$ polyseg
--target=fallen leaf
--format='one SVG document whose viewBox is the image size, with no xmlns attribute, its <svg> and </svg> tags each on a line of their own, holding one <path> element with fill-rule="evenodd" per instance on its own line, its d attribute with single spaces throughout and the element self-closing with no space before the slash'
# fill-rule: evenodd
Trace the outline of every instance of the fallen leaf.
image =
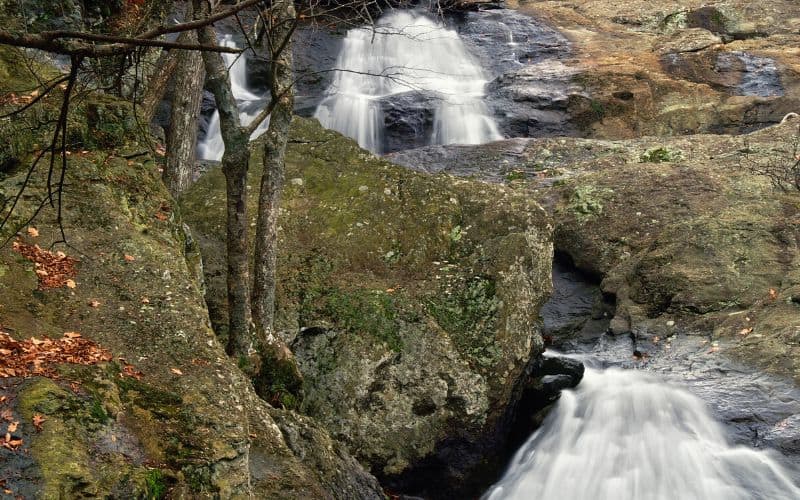
<svg viewBox="0 0 800 500">
<path fill-rule="evenodd" d="M 7 429 L 7 433 L 15 433 L 18 427 L 19 421 L 14 421 L 9 424 Z"/>
<path fill-rule="evenodd" d="M 182 374 L 184 373 L 180 370 L 176 368 L 171 368 L 170 371 L 174 374 L 180 376 L 184 375 Z"/>
<path fill-rule="evenodd" d="M 36 413 L 38 414 L 34 414 L 32 421 L 35 428 L 37 432 L 41 432 L 42 428 L 42 424 L 46 419 L 46 417 L 42 416 L 43 415 Z"/>
<path fill-rule="evenodd" d="M 155 218 L 161 221 L 166 221 L 168 218 L 168 216 L 162 212 L 158 212 L 154 215 L 155 217 Z"/>
<path fill-rule="evenodd" d="M 98 308 L 101 304 L 99 301 L 95 300 L 91 300 L 87 303 L 93 308 Z"/>
<path fill-rule="evenodd" d="M 769 296 L 770 300 L 776 300 L 778 296 L 778 292 L 773 288 L 770 288 L 769 291 Z"/>
<path fill-rule="evenodd" d="M 81 334 L 77 332 L 71 332 L 66 332 L 64 333 L 64 337 L 71 338 L 80 338 L 81 336 Z"/>
<path fill-rule="evenodd" d="M 751 328 L 746 328 L 742 329 L 739 333 L 739 335 L 745 336 L 752 332 L 753 330 L 752 326 Z"/>
<path fill-rule="evenodd" d="M 39 231 L 34 227 L 28 227 L 27 232 L 27 233 L 30 237 L 35 238 L 39 236 Z"/>
<path fill-rule="evenodd" d="M 69 279 L 67 280 L 66 280 L 65 284 L 68 288 L 72 289 L 76 288 L 76 283 L 74 280 L 70 279 Z"/>
<path fill-rule="evenodd" d="M 135 257 L 126 254 L 125 256 L 124 254 L 124 260 L 128 262 L 132 262 L 136 260 Z"/>
</svg>

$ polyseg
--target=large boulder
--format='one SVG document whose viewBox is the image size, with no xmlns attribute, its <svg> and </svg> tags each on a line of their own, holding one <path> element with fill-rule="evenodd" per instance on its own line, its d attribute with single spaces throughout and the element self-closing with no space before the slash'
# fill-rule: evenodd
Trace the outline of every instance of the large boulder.
<svg viewBox="0 0 800 500">
<path fill-rule="evenodd" d="M 287 182 L 280 218 L 278 285 L 278 329 L 297 356 L 306 384 L 302 410 L 317 419 L 363 463 L 393 486 L 422 493 L 429 488 L 461 492 L 482 481 L 479 464 L 501 448 L 526 370 L 543 349 L 536 316 L 551 289 L 551 230 L 543 210 L 524 193 L 498 185 L 411 172 L 362 151 L 352 140 L 322 128 L 314 121 L 295 117 L 286 163 Z M 212 320 L 224 331 L 225 317 L 223 176 L 214 170 L 199 180 L 183 200 L 183 210 L 202 248 Z M 255 180 L 260 173 L 260 154 L 255 155 L 251 169 Z M 421 484 L 434 473 L 439 484 Z"/>
</svg>

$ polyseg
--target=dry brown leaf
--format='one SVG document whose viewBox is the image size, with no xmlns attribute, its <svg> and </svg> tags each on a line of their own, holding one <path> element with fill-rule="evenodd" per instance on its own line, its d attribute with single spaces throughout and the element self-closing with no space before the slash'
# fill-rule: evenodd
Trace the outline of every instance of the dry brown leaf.
<svg viewBox="0 0 800 500">
<path fill-rule="evenodd" d="M 89 306 L 93 308 L 98 308 L 101 304 L 99 301 L 95 300 L 90 300 L 88 303 Z"/>
<path fill-rule="evenodd" d="M 65 283 L 65 284 L 68 288 L 72 289 L 76 288 L 76 283 L 75 281 L 71 279 L 67 279 Z"/>
<path fill-rule="evenodd" d="M 182 374 L 184 373 L 180 370 L 176 368 L 171 368 L 170 371 L 174 374 L 180 376 L 184 375 Z"/>
<path fill-rule="evenodd" d="M 9 424 L 7 429 L 7 433 L 15 433 L 18 427 L 19 421 L 14 421 Z"/>
<path fill-rule="evenodd" d="M 37 228 L 33 227 L 28 227 L 27 232 L 27 233 L 30 237 L 35 238 L 39 236 L 39 232 Z"/>
<path fill-rule="evenodd" d="M 769 296 L 770 300 L 776 300 L 778 296 L 778 292 L 773 288 L 770 288 L 769 291 Z"/>
<path fill-rule="evenodd" d="M 64 333 L 64 337 L 69 338 L 80 338 L 81 336 L 81 334 L 77 332 L 72 331 L 70 332 L 66 332 Z"/>
<path fill-rule="evenodd" d="M 42 428 L 42 423 L 47 420 L 43 415 L 36 413 L 33 417 L 32 421 L 35 428 L 37 432 L 41 432 Z"/>
<path fill-rule="evenodd" d="M 125 255 L 124 256 L 124 260 L 128 262 L 132 262 L 136 260 L 135 257 L 127 254 Z"/>
</svg>

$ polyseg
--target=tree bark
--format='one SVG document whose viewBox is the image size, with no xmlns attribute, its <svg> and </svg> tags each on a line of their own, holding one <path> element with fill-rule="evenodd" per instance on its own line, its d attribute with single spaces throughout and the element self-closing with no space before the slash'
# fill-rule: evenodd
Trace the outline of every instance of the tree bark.
<svg viewBox="0 0 800 500">
<path fill-rule="evenodd" d="M 285 155 L 294 102 L 292 88 L 293 82 L 291 40 L 294 25 L 295 13 L 292 0 L 279 0 L 273 3 L 273 16 L 266 17 L 276 24 L 267 27 L 266 43 L 270 56 L 270 89 L 273 108 L 264 144 L 263 167 L 259 197 L 254 259 L 254 281 L 252 297 L 252 310 L 263 363 L 261 382 L 256 388 L 260 393 L 273 392 L 268 396 L 273 397 L 276 390 L 288 391 L 297 396 L 302 393 L 302 377 L 292 353 L 274 329 L 279 206 L 284 183 Z"/>
<path fill-rule="evenodd" d="M 247 178 L 250 155 L 248 131 L 241 125 L 236 101 L 233 94 L 228 72 L 220 53 L 204 52 L 203 57 L 209 90 L 214 94 L 220 117 L 220 127 L 225 149 L 222 159 L 222 169 L 226 179 L 227 213 L 226 217 L 227 235 L 227 281 L 229 324 L 227 350 L 228 354 L 238 359 L 239 366 L 250 375 L 255 375 L 260 369 L 251 317 L 250 298 L 250 280 L 248 250 Z M 210 25 L 198 29 L 198 38 L 201 44 L 217 44 L 215 31 Z M 205 13 L 200 9 L 199 1 L 194 0 L 195 12 Z"/>
<path fill-rule="evenodd" d="M 163 173 L 163 179 L 173 197 L 177 199 L 180 194 L 189 187 L 196 160 L 197 124 L 200 111 L 205 73 L 202 62 L 202 55 L 196 51 L 179 51 L 175 73 L 175 90 L 172 102 L 170 124 L 166 138 L 166 148 L 167 154 L 166 163 Z M 184 32 L 177 39 L 183 43 L 197 43 L 197 35 L 193 32 Z"/>
<path fill-rule="evenodd" d="M 148 86 L 143 97 L 141 106 L 139 106 L 142 123 L 149 125 L 152 120 L 159 103 L 162 99 L 177 65 L 177 55 L 181 52 L 172 50 L 174 51 L 162 51 L 158 58 L 152 75 L 148 82 Z"/>
</svg>

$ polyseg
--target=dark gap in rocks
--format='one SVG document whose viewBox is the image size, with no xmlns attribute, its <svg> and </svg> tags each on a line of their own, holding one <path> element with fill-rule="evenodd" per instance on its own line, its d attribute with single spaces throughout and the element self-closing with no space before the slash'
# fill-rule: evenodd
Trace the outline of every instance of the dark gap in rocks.
<svg viewBox="0 0 800 500">
<path fill-rule="evenodd" d="M 556 250 L 553 263 L 553 295 L 540 311 L 543 323 L 543 334 L 546 345 L 558 347 L 567 341 L 595 339 L 606 332 L 616 307 L 616 297 L 610 293 L 604 293 L 599 286 L 603 276 L 598 273 L 578 268 L 568 253 Z"/>
</svg>

